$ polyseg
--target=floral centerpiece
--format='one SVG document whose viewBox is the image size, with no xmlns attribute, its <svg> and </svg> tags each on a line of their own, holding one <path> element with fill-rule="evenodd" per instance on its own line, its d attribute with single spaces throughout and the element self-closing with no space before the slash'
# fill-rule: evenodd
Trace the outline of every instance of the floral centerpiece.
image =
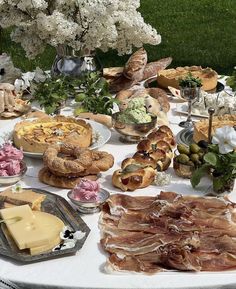
<svg viewBox="0 0 236 289">
<path fill-rule="evenodd" d="M 48 44 L 54 47 L 58 47 L 62 45 L 67 45 L 76 51 L 100 49 L 106 51 L 110 48 L 117 50 L 120 55 L 131 52 L 133 47 L 140 47 L 145 43 L 156 45 L 160 43 L 161 38 L 157 31 L 148 24 L 145 23 L 141 15 L 137 10 L 140 5 L 140 0 L 47 0 L 0 0 L 0 25 L 4 28 L 11 27 L 15 27 L 11 35 L 12 40 L 21 44 L 25 51 L 28 58 L 33 58 L 37 55 L 43 52 Z"/>
<path fill-rule="evenodd" d="M 207 149 L 207 153 L 203 156 L 204 162 L 193 174 L 191 181 L 192 186 L 195 187 L 198 185 L 201 179 L 205 174 L 210 173 L 212 174 L 213 186 L 213 190 L 217 193 L 222 193 L 226 191 L 232 191 L 233 187 L 236 176 L 236 132 L 234 128 L 227 126 L 220 128 L 216 129 L 216 132 L 212 139 L 212 144 L 208 144 Z"/>
</svg>

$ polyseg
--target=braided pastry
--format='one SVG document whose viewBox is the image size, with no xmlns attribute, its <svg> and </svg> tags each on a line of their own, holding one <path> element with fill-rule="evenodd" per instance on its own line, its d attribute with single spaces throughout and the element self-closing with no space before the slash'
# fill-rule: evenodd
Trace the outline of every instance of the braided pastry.
<svg viewBox="0 0 236 289">
<path fill-rule="evenodd" d="M 117 170 L 113 173 L 112 182 L 114 186 L 119 188 L 124 191 L 128 190 L 132 191 L 139 188 L 143 188 L 149 185 L 153 182 L 158 171 L 162 171 L 167 170 L 170 165 L 173 155 L 172 148 L 175 144 L 174 136 L 171 130 L 166 126 L 161 126 L 159 129 L 152 133 L 147 136 L 147 139 L 140 141 L 137 147 L 137 152 L 131 158 L 127 158 L 123 160 L 121 166 L 121 170 Z"/>
<path fill-rule="evenodd" d="M 137 167 L 137 169 L 131 172 L 126 172 L 123 170 L 116 170 L 113 174 L 112 178 L 112 182 L 114 186 L 119 188 L 124 191 L 133 191 L 139 188 L 143 188 L 149 186 L 154 180 L 156 175 L 156 171 L 151 167 L 145 167 L 143 168 Z"/>
</svg>

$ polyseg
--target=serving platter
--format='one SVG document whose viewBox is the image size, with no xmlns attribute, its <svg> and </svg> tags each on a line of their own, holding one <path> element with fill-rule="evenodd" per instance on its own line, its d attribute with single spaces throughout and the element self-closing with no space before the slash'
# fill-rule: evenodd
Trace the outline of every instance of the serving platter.
<svg viewBox="0 0 236 289">
<path fill-rule="evenodd" d="M 13 259 L 20 262 L 27 263 L 31 263 L 33 262 L 47 260 L 58 257 L 62 257 L 69 254 L 74 254 L 80 249 L 81 249 L 90 231 L 89 227 L 86 224 L 68 202 L 62 197 L 41 189 L 31 188 L 30 189 L 37 193 L 45 194 L 46 197 L 42 204 L 41 211 L 49 213 L 56 216 L 62 220 L 65 225 L 69 227 L 73 231 L 80 231 L 84 233 L 84 238 L 76 240 L 75 246 L 72 248 L 66 248 L 66 249 L 48 252 L 37 255 L 31 256 L 27 250 L 19 250 L 12 238 L 7 233 L 5 224 L 1 224 L 0 229 L 0 255 Z M 0 205 L 2 207 L 2 202 L 1 200 Z M 23 190 L 30 190 L 28 188 Z"/>
<path fill-rule="evenodd" d="M 89 148 L 93 150 L 97 149 L 101 147 L 108 142 L 111 136 L 111 131 L 105 126 L 101 124 L 91 120 L 86 120 L 86 122 L 90 124 L 92 126 L 93 134 L 93 140 L 92 144 Z M 0 145 L 4 143 L 7 140 L 12 140 L 12 135 L 14 127 L 16 123 L 15 121 L 14 123 L 10 123 L 3 127 L 0 127 Z M 43 157 L 43 153 L 36 153 L 23 151 L 24 156 L 34 158 L 40 159 Z"/>
</svg>

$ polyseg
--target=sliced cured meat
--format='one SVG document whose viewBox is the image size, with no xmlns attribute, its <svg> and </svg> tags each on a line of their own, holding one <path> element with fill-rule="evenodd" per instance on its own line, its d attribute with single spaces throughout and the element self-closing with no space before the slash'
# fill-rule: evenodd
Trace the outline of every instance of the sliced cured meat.
<svg viewBox="0 0 236 289">
<path fill-rule="evenodd" d="M 185 271 L 217 271 L 236 268 L 236 215 L 235 204 L 226 199 L 220 198 L 201 197 L 191 196 L 183 196 L 173 192 L 161 192 L 157 197 L 134 197 L 118 194 L 111 197 L 103 208 L 103 210 L 100 221 L 100 228 L 102 232 L 101 244 L 104 250 L 110 254 L 106 267 L 109 272 L 116 271 L 131 271 L 149 273 L 153 273 L 170 269 Z"/>
</svg>

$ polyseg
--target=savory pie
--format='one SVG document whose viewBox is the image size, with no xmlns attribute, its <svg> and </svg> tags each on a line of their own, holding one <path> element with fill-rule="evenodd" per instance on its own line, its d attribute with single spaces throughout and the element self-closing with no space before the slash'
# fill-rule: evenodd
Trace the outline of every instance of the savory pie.
<svg viewBox="0 0 236 289">
<path fill-rule="evenodd" d="M 210 68 L 203 68 L 200 66 L 187 66 L 185 67 L 178 67 L 174 69 L 172 69 L 162 70 L 158 72 L 157 81 L 158 85 L 164 88 L 168 88 L 168 86 L 170 86 L 178 89 L 179 87 L 179 80 L 185 77 L 190 73 L 195 77 L 201 78 L 202 82 L 202 89 L 206 91 L 215 89 L 217 85 L 217 80 L 218 76 L 217 72 L 213 70 Z"/>
<path fill-rule="evenodd" d="M 13 139 L 14 143 L 17 148 L 22 148 L 25 152 L 43 153 L 49 145 L 57 143 L 70 143 L 82 148 L 90 146 L 92 141 L 92 129 L 90 125 L 83 120 L 76 120 L 75 118 L 62 116 L 58 116 L 54 117 L 48 117 L 37 119 L 33 121 L 26 120 L 16 124 L 14 128 L 13 135 Z"/>
<path fill-rule="evenodd" d="M 195 142 L 199 142 L 201 140 L 208 140 L 208 134 L 209 120 L 207 119 L 194 123 L 194 130 L 193 139 Z M 223 116 L 219 116 L 213 117 L 212 128 L 212 135 L 214 135 L 216 129 L 222 127 L 226 126 L 230 126 L 232 127 L 236 126 L 236 115 L 225 115 Z"/>
</svg>

